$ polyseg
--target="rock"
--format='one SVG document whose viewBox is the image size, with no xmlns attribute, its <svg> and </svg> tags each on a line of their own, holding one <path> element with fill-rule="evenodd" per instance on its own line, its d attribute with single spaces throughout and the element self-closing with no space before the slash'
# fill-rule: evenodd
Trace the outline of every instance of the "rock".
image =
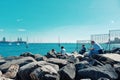
<svg viewBox="0 0 120 80">
<path fill-rule="evenodd" d="M 55 54 L 48 52 L 46 56 L 48 58 L 57 58 L 56 54 Z"/>
<path fill-rule="evenodd" d="M 87 68 L 92 67 L 91 63 L 90 65 L 88 61 L 82 61 L 80 62 L 75 64 L 76 70 L 76 79 L 74 80 L 80 80 L 78 73 L 79 70 Z M 85 77 L 85 79 L 86 79 L 86 78 Z"/>
<path fill-rule="evenodd" d="M 0 60 L 4 59 L 2 58 L 4 57 L 0 55 Z"/>
<path fill-rule="evenodd" d="M 7 56 L 9 57 L 5 57 L 4 60 L 6 61 L 10 61 L 20 59 L 22 57 L 14 56 Z"/>
<path fill-rule="evenodd" d="M 46 61 L 48 59 L 44 56 L 39 55 L 41 54 L 35 54 L 34 57 L 35 60 L 38 61 Z"/>
<path fill-rule="evenodd" d="M 67 64 L 69 62 L 67 60 L 54 58 L 51 58 L 47 59 L 47 62 L 54 64 L 60 65 L 59 66 L 59 68 L 61 68 Z"/>
<path fill-rule="evenodd" d="M 48 65 L 52 65 L 50 66 L 55 67 L 53 68 L 57 71 L 59 71 L 59 66 L 55 64 L 49 63 L 45 61 L 41 61 L 37 62 L 32 62 L 21 67 L 20 66 L 20 70 L 24 70 L 28 68 L 31 68 L 35 66 Z"/>
<path fill-rule="evenodd" d="M 34 80 L 59 80 L 59 74 L 57 72 L 52 66 L 48 65 L 44 65 L 42 66 L 37 68 L 32 72 L 30 74 L 31 79 Z"/>
<path fill-rule="evenodd" d="M 76 52 L 75 53 L 74 51 L 72 55 L 76 58 L 80 57 L 81 58 L 85 57 L 84 56 Z"/>
<path fill-rule="evenodd" d="M 75 78 L 76 73 L 76 69 L 74 64 L 70 63 L 71 64 L 68 64 L 62 68 L 61 68 L 59 72 L 60 76 L 61 79 L 59 80 L 74 80 Z"/>
<path fill-rule="evenodd" d="M 16 80 L 31 80 L 31 78 L 34 80 L 33 78 L 38 76 L 37 75 L 37 74 L 34 76 L 34 74 L 32 75 L 30 77 L 30 75 L 33 71 L 33 74 L 35 70 L 35 74 L 36 73 L 38 73 L 36 72 L 41 70 L 41 67 L 45 66 L 46 65 L 50 65 L 52 68 L 53 66 L 55 71 L 56 69 L 56 73 L 59 69 L 58 65 L 53 64 L 49 63 L 48 63 L 45 61 L 40 61 L 38 62 L 33 62 L 25 65 L 21 67 L 20 68 L 20 69 L 17 76 Z M 40 69 L 36 69 L 39 68 L 40 68 Z M 46 67 L 46 69 L 47 69 L 47 68 Z M 48 69 L 49 71 L 49 68 Z M 35 79 L 36 79 L 37 78 L 35 78 Z M 39 80 L 39 79 L 38 78 L 38 80 Z"/>
<path fill-rule="evenodd" d="M 115 53 L 120 50 L 120 48 L 115 48 L 110 51 L 113 53 Z"/>
<path fill-rule="evenodd" d="M 4 64 L 5 63 L 7 62 L 4 60 L 0 60 L 0 65 Z"/>
<path fill-rule="evenodd" d="M 104 54 L 101 56 L 106 57 L 117 62 L 120 62 L 120 55 L 118 54 L 112 53 L 114 54 Z"/>
<path fill-rule="evenodd" d="M 67 59 L 68 57 L 68 55 L 66 54 L 57 53 L 56 56 L 57 58 L 62 59 Z"/>
<path fill-rule="evenodd" d="M 0 77 L 0 80 L 15 80 L 13 79 L 6 78 L 4 77 Z"/>
<path fill-rule="evenodd" d="M 90 65 L 95 66 L 100 65 L 104 65 L 99 61 L 90 57 L 85 57 L 80 61 L 87 61 Z"/>
<path fill-rule="evenodd" d="M 22 54 L 19 56 L 27 57 L 31 57 L 35 58 L 34 55 L 30 52 L 26 52 Z"/>
<path fill-rule="evenodd" d="M 75 63 L 79 62 L 79 59 L 74 57 L 75 56 L 71 56 L 66 60 L 71 63 Z"/>
<path fill-rule="evenodd" d="M 117 73 L 116 73 L 114 68 L 112 67 L 110 66 L 112 65 L 107 64 L 103 66 L 93 66 L 88 68 L 82 69 L 78 71 L 77 76 L 80 76 L 76 78 L 78 79 L 76 80 L 79 80 L 81 78 L 91 78 L 92 80 L 96 80 L 102 77 L 107 78 L 111 80 L 117 79 L 118 77 Z"/>
<path fill-rule="evenodd" d="M 92 80 L 90 79 L 86 78 L 88 79 L 79 79 L 82 80 Z"/>
<path fill-rule="evenodd" d="M 100 55 L 95 55 L 91 56 L 94 58 L 92 59 L 95 59 L 102 63 L 103 64 L 109 64 L 113 65 L 119 62 L 117 61 L 116 61 L 108 57 L 102 56 L 106 54 L 102 54 Z"/>
<path fill-rule="evenodd" d="M 0 78 L 2 76 L 2 72 L 0 70 Z"/>
<path fill-rule="evenodd" d="M 14 64 L 18 64 L 20 67 L 31 62 L 36 62 L 36 60 L 35 60 L 31 57 L 22 57 L 22 58 L 15 60 L 9 61 L 5 61 L 7 62 L 1 65 L 0 66 L 0 70 L 4 73 L 7 71 L 10 66 L 10 65 Z"/>
<path fill-rule="evenodd" d="M 102 77 L 97 80 L 110 80 L 110 79 Z"/>
<path fill-rule="evenodd" d="M 9 68 L 7 72 L 5 74 L 1 75 L 6 78 L 12 78 L 12 79 L 16 77 L 19 67 L 20 66 L 16 64 L 12 64 Z"/>
<path fill-rule="evenodd" d="M 92 65 L 90 65 L 88 61 L 82 61 L 80 62 L 75 64 L 76 69 L 77 71 L 82 69 L 92 67 Z"/>
<path fill-rule="evenodd" d="M 114 65 L 115 71 L 116 71 L 118 75 L 118 79 L 116 80 L 120 80 L 120 63 Z"/>
</svg>

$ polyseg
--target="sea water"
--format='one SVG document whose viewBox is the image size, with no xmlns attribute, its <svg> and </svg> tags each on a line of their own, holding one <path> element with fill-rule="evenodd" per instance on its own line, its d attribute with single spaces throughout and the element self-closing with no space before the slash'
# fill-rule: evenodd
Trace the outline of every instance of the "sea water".
<svg viewBox="0 0 120 80">
<path fill-rule="evenodd" d="M 26 45 L 0 45 L 0 55 L 5 57 L 10 56 L 18 56 L 23 53 L 28 52 L 30 52 L 34 54 L 39 54 L 44 55 L 48 53 L 46 52 L 48 52 L 52 49 L 54 49 L 58 52 L 60 52 L 60 46 L 64 46 L 67 52 L 70 53 L 74 52 L 75 51 L 79 51 L 81 49 L 81 45 L 83 44 L 79 44 L 79 45 L 75 43 L 61 43 L 60 45 L 57 43 L 29 43 L 26 48 Z M 101 44 L 104 49 L 108 49 L 108 44 Z M 87 49 L 87 52 L 89 50 L 90 46 L 90 44 L 85 44 L 85 45 Z M 113 46 L 120 47 L 120 45 L 118 44 L 114 45 L 111 45 L 111 49 Z"/>
</svg>

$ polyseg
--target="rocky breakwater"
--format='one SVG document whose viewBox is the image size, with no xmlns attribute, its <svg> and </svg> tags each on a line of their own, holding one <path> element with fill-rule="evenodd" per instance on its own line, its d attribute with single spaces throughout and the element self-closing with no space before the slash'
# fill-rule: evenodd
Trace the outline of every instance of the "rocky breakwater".
<svg viewBox="0 0 120 80">
<path fill-rule="evenodd" d="M 44 56 L 39 55 L 41 54 L 37 54 L 33 55 L 32 53 L 25 53 L 18 56 L 14 56 L 3 58 L 0 59 L 0 80 L 120 80 L 120 61 L 118 60 L 112 59 L 111 56 L 110 58 L 108 53 L 106 57 L 105 54 L 97 55 L 92 56 L 92 58 L 82 56 L 82 55 L 75 53 L 74 53 L 71 55 L 53 54 L 48 54 Z M 120 58 L 120 55 L 118 54 L 116 54 L 117 58 Z M 112 55 L 111 53 L 110 55 Z"/>
</svg>

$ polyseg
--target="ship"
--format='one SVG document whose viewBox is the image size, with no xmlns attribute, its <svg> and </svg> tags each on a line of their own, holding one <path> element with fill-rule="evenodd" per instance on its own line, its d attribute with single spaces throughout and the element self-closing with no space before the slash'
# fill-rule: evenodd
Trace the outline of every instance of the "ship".
<svg viewBox="0 0 120 80">
<path fill-rule="evenodd" d="M 18 38 L 17 41 L 6 41 L 6 38 L 4 36 L 2 41 L 0 41 L 0 45 L 26 45 L 27 43 L 27 41 L 22 41 L 22 38 Z"/>
</svg>

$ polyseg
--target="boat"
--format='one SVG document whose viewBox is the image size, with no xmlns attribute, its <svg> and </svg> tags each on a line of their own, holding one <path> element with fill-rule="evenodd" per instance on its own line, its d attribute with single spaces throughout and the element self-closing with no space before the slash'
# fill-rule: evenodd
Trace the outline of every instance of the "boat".
<svg viewBox="0 0 120 80">
<path fill-rule="evenodd" d="M 18 40 L 16 41 L 6 41 L 6 38 L 4 36 L 2 41 L 0 41 L 0 45 L 26 45 L 28 43 L 26 41 L 22 41 L 22 38 L 18 38 Z"/>
<path fill-rule="evenodd" d="M 25 41 L 16 41 L 12 42 L 6 41 L 2 42 L 4 41 L 0 41 L 0 45 L 26 45 L 28 43 Z"/>
</svg>

